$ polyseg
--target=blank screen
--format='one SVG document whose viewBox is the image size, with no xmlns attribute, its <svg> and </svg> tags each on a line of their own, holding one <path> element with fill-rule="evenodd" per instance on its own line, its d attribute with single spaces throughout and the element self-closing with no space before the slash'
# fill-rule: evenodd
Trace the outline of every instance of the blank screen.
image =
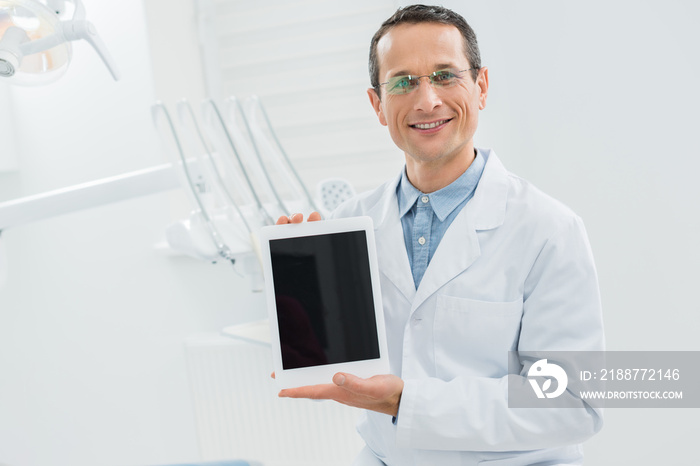
<svg viewBox="0 0 700 466">
<path fill-rule="evenodd" d="M 281 348 L 283 369 L 291 369 L 379 358 L 379 347 L 365 230 L 311 236 L 271 240 L 270 247 L 277 317 Z"/>
</svg>

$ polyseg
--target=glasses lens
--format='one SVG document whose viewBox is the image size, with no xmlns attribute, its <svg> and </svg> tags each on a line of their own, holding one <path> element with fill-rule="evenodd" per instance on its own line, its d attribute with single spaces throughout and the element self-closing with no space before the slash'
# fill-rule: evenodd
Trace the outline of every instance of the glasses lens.
<svg viewBox="0 0 700 466">
<path fill-rule="evenodd" d="M 409 75 L 401 76 L 397 76 L 389 79 L 386 84 L 387 93 L 395 95 L 407 94 L 413 91 L 417 88 L 422 77 L 428 77 L 432 85 L 437 88 L 445 88 L 454 86 L 460 79 L 459 71 L 448 69 L 440 70 L 426 76 L 413 76 Z"/>
<path fill-rule="evenodd" d="M 450 87 L 456 84 L 458 79 L 458 75 L 454 71 L 450 70 L 440 70 L 433 73 L 430 77 L 431 83 L 436 87 Z"/>
<path fill-rule="evenodd" d="M 397 76 L 390 79 L 387 83 L 387 92 L 390 94 L 406 94 L 410 92 L 416 88 L 417 84 L 415 79 L 409 75 L 405 76 Z"/>
</svg>

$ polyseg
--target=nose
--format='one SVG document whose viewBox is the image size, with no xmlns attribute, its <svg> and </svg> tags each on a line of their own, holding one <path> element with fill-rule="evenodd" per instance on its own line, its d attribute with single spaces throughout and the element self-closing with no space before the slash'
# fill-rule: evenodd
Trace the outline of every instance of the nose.
<svg viewBox="0 0 700 466">
<path fill-rule="evenodd" d="M 422 77 L 419 85 L 414 92 L 415 96 L 415 102 L 414 109 L 429 112 L 442 104 L 441 99 L 430 81 L 427 77 Z"/>
</svg>

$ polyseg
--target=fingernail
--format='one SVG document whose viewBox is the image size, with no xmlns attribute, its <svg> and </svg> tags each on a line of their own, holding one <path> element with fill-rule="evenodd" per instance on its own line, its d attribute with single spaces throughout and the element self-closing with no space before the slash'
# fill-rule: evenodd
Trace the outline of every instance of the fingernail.
<svg viewBox="0 0 700 466">
<path fill-rule="evenodd" d="M 341 386 L 344 384 L 345 380 L 345 376 L 342 374 L 337 374 L 334 378 L 334 383 L 339 386 Z"/>
</svg>

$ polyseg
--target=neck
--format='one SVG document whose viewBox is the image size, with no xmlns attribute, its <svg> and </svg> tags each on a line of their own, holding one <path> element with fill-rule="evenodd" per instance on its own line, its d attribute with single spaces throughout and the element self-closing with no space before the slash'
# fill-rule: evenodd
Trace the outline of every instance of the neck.
<svg viewBox="0 0 700 466">
<path fill-rule="evenodd" d="M 406 170 L 408 178 L 412 185 L 424 193 L 431 193 L 439 190 L 449 185 L 462 175 L 469 167 L 475 158 L 475 152 L 472 146 L 468 151 L 464 151 L 463 155 L 445 161 L 443 160 L 422 161 L 417 160 L 406 154 Z"/>
</svg>

